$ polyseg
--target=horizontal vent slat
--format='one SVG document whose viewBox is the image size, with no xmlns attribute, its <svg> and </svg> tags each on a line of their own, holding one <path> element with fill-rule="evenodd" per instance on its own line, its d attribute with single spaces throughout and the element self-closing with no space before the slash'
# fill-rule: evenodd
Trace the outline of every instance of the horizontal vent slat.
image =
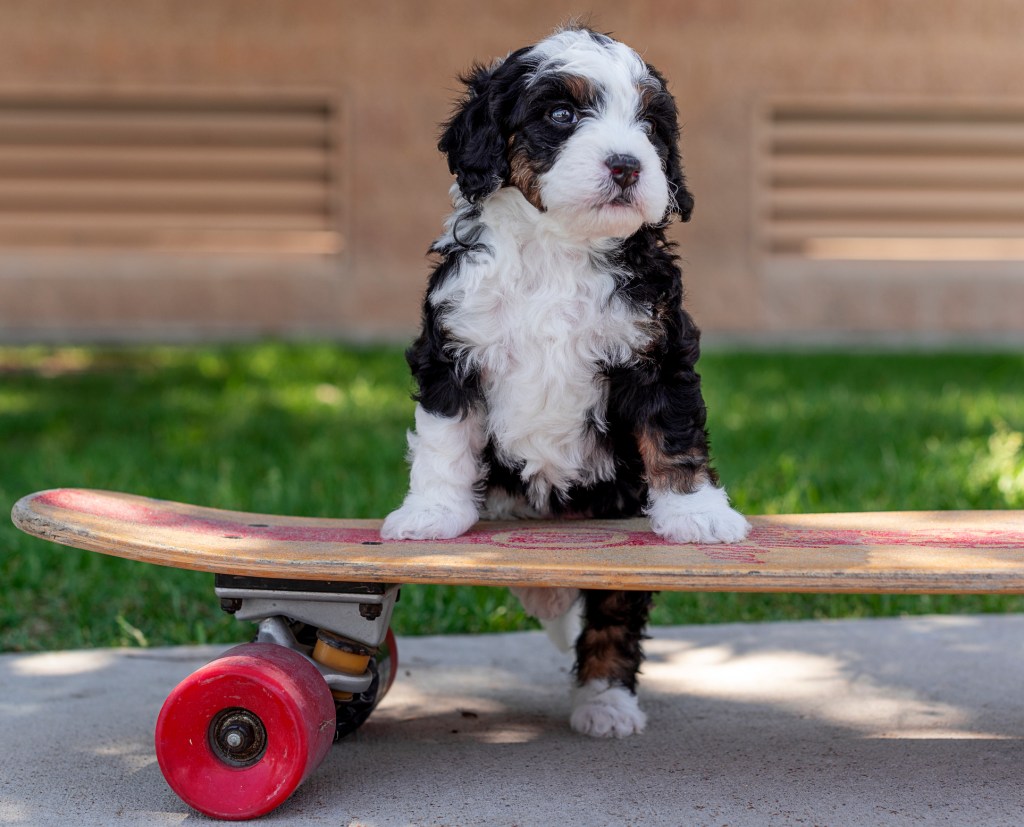
<svg viewBox="0 0 1024 827">
<path fill-rule="evenodd" d="M 178 212 L 168 210 L 154 213 L 106 211 L 42 212 L 36 211 L 0 212 L 0 226 L 12 230 L 45 226 L 55 231 L 60 230 L 81 235 L 94 229 L 122 226 L 137 228 L 199 228 L 248 229 L 270 231 L 277 229 L 288 230 L 320 230 L 330 225 L 324 216 L 316 213 L 255 213 L 243 215 L 231 213 L 198 213 L 194 211 Z"/>
<path fill-rule="evenodd" d="M 105 180 L 25 181 L 0 178 L 0 210 L 20 209 L 24 211 L 43 210 L 91 209 L 100 210 L 112 208 L 173 210 L 235 210 L 241 213 L 267 211 L 292 211 L 322 213 L 327 209 L 328 190 L 325 182 L 277 182 L 169 181 L 153 180 L 123 181 Z"/>
<path fill-rule="evenodd" d="M 1014 101 L 1003 98 L 979 99 L 898 99 L 878 96 L 867 99 L 795 100 L 791 101 L 777 100 L 771 104 L 772 123 L 800 122 L 853 122 L 861 124 L 895 122 L 933 123 L 938 122 L 973 123 L 1024 123 L 1024 101 Z"/>
<path fill-rule="evenodd" d="M 326 142 L 324 117 L 313 116 L 280 118 L 266 115 L 232 115 L 173 113 L 78 113 L 72 114 L 48 113 L 40 114 L 0 110 L 0 143 L 26 143 L 68 146 L 110 145 L 121 146 L 150 145 L 176 146 L 185 145 L 240 146 L 320 146 Z"/>
<path fill-rule="evenodd" d="M 49 147 L 0 144 L 0 176 L 9 177 L 67 178 L 98 177 L 131 178 L 153 177 L 184 178 L 200 177 L 209 180 L 247 178 L 256 180 L 281 178 L 298 180 L 321 179 L 325 176 L 324 151 L 318 148 L 183 147 Z"/>
<path fill-rule="evenodd" d="M 850 150 L 914 153 L 943 151 L 969 155 L 978 152 L 1001 151 L 1024 155 L 1024 124 L 888 123 L 883 124 L 833 123 L 789 123 L 771 128 L 769 139 L 776 154 L 817 151 L 846 152 Z"/>
<path fill-rule="evenodd" d="M 763 231 L 771 241 L 792 243 L 817 238 L 950 238 L 1024 238 L 1024 219 L 1016 222 L 964 221 L 934 222 L 881 220 L 864 219 L 857 221 L 804 220 L 773 223 Z"/>
<path fill-rule="evenodd" d="M 269 230 L 237 229 L 222 227 L 206 229 L 192 227 L 176 228 L 171 226 L 156 228 L 145 226 L 135 227 L 122 223 L 103 223 L 87 225 L 79 223 L 73 237 L 77 248 L 89 250 L 131 249 L 144 252 L 245 253 L 315 254 L 320 255 L 335 254 L 341 250 L 341 240 L 336 232 L 325 230 L 291 230 L 276 228 Z M 66 244 L 69 237 L 67 227 L 49 227 L 44 222 L 28 227 L 9 227 L 0 220 L 0 246 L 16 245 L 22 248 L 50 250 Z"/>
<path fill-rule="evenodd" d="M 956 191 L 914 190 L 910 189 L 867 191 L 856 189 L 791 188 L 774 190 L 767 200 L 767 207 L 774 218 L 829 216 L 896 216 L 917 219 L 981 216 L 986 217 L 1000 216 L 1024 218 L 1024 191 L 1002 191 L 966 190 Z"/>
<path fill-rule="evenodd" d="M 931 189 L 984 186 L 995 189 L 1024 187 L 1024 158 L 936 156 L 912 157 L 800 154 L 795 156 L 776 156 L 764 161 L 763 172 L 765 181 L 775 187 L 800 186 L 854 186 L 864 188 L 884 188 L 908 185 Z"/>
</svg>

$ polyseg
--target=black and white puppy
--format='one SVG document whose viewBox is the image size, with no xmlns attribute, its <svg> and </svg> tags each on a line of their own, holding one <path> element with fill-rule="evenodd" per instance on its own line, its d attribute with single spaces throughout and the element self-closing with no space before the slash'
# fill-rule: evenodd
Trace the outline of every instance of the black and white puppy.
<svg viewBox="0 0 1024 827">
<path fill-rule="evenodd" d="M 673 542 L 734 542 L 746 535 L 748 522 L 732 508 L 709 462 L 705 407 L 695 366 L 700 332 L 682 306 L 681 274 L 664 230 L 675 215 L 688 221 L 693 204 L 679 159 L 677 109 L 661 75 L 625 44 L 589 30 L 572 26 L 464 78 L 468 90 L 438 143 L 457 179 L 452 189 L 454 210 L 432 251 L 440 257 L 426 290 L 422 333 L 406 354 L 418 387 L 415 432 L 410 434 L 411 482 L 404 503 L 385 520 L 381 535 L 390 539 L 451 538 L 468 530 L 482 514 L 492 518 L 557 516 L 622 517 L 646 513 L 655 532 Z M 547 621 L 581 611 L 584 627 L 577 641 L 572 728 L 594 736 L 624 736 L 642 730 L 646 720 L 635 699 L 642 640 L 652 596 L 644 592 L 519 589 L 526 610 Z"/>
</svg>

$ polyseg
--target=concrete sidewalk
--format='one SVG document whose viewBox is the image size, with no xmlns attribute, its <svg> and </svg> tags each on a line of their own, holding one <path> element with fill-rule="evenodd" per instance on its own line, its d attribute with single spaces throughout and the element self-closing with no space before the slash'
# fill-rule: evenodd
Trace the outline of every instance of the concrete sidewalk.
<svg viewBox="0 0 1024 827">
<path fill-rule="evenodd" d="M 731 825 L 1020 825 L 1024 820 L 1024 615 L 655 628 L 641 694 L 650 719 L 647 734 L 622 741 L 591 740 L 572 733 L 567 727 L 569 663 L 540 634 L 400 639 L 400 677 L 391 693 L 360 733 L 335 747 L 320 769 L 286 804 L 260 822 L 269 825 L 321 824 L 383 827 L 393 825 Z M 186 808 L 165 785 L 152 753 L 152 727 L 162 702 L 175 683 L 220 650 L 207 647 L 0 656 L 0 824 L 61 825 L 158 825 L 206 821 Z"/>
</svg>

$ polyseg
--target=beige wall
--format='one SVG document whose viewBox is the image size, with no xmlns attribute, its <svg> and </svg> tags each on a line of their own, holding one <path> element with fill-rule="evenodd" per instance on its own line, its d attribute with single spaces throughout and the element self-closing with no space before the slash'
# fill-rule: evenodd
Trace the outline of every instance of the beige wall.
<svg viewBox="0 0 1024 827">
<path fill-rule="evenodd" d="M 698 206 L 692 223 L 678 230 L 691 307 L 706 332 L 721 336 L 786 334 L 825 338 L 863 332 L 924 337 L 951 332 L 969 337 L 1024 337 L 1024 267 L 1019 263 L 814 263 L 765 259 L 756 244 L 755 199 L 757 116 L 774 97 L 1024 100 L 1019 81 L 1024 75 L 1024 4 L 1007 0 L 689 0 L 685 2 L 490 3 L 472 2 L 365 3 L 315 0 L 0 0 L 0 93 L 61 88 L 96 90 L 325 89 L 340 100 L 342 210 L 337 217 L 345 248 L 339 256 L 184 254 L 102 250 L 0 248 L 0 337 L 8 339 L 230 336 L 269 332 L 403 338 L 414 328 L 428 265 L 423 255 L 446 213 L 449 174 L 435 147 L 437 124 L 445 118 L 456 90 L 454 76 L 469 65 L 539 38 L 569 16 L 590 12 L 592 23 L 633 45 L 668 76 L 684 117 L 684 155 Z"/>
</svg>

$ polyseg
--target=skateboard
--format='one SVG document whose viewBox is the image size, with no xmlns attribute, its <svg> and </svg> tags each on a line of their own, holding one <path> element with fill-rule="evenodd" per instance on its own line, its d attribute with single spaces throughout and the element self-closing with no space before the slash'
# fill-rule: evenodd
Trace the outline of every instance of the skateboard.
<svg viewBox="0 0 1024 827">
<path fill-rule="evenodd" d="M 306 518 L 227 511 L 119 493 L 79 489 L 56 489 L 28 495 L 13 506 L 12 521 L 26 533 L 60 544 L 148 563 L 215 573 L 215 591 L 224 610 L 256 625 L 255 642 L 234 647 L 184 680 L 172 691 L 156 719 L 156 757 L 169 786 L 191 807 L 217 819 L 244 819 L 266 814 L 286 800 L 323 759 L 333 741 L 358 729 L 388 691 L 397 672 L 397 646 L 388 626 L 402 583 L 691 591 L 906 593 L 1024 593 L 1024 511 L 901 512 L 751 516 L 752 532 L 742 543 L 727 545 L 671 545 L 650 532 L 646 519 L 481 522 L 460 538 L 432 541 L 381 541 L 378 521 Z"/>
</svg>

